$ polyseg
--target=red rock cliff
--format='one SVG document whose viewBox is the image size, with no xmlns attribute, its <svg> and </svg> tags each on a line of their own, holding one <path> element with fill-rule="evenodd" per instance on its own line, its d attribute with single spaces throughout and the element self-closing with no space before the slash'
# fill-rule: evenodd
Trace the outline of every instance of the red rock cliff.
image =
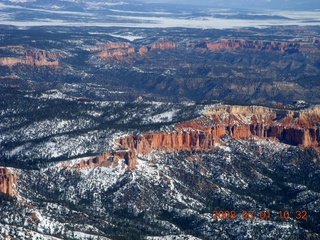
<svg viewBox="0 0 320 240">
<path fill-rule="evenodd" d="M 208 107 L 204 112 L 204 116 L 197 119 L 180 123 L 175 125 L 172 131 L 149 132 L 134 136 L 130 135 L 115 140 L 115 151 L 103 155 L 92 159 L 79 165 L 79 167 L 84 166 L 92 166 L 101 164 L 105 161 L 120 159 L 124 159 L 129 168 L 134 168 L 138 162 L 136 154 L 148 154 L 153 150 L 161 149 L 165 151 L 184 150 L 188 151 L 199 150 L 209 150 L 214 148 L 216 143 L 218 143 L 222 135 L 227 134 L 236 139 L 240 139 L 256 137 L 265 139 L 270 138 L 289 144 L 305 147 L 309 146 L 318 147 L 320 143 L 320 106 L 316 106 L 305 110 L 297 111 L 275 109 L 258 106 L 238 106 L 219 105 Z"/>
<path fill-rule="evenodd" d="M 206 126 L 202 124 L 208 121 L 205 117 L 200 119 L 186 122 L 176 125 L 175 130 L 168 132 L 163 131 L 161 132 L 155 132 L 145 133 L 141 135 L 137 136 L 129 136 L 116 140 L 117 144 L 127 149 L 131 149 L 136 152 L 142 154 L 147 154 L 151 151 L 155 149 L 162 149 L 167 151 L 180 150 L 208 150 L 213 148 L 215 142 L 217 142 L 222 135 L 226 134 L 226 129 L 223 127 L 210 125 Z"/>
<path fill-rule="evenodd" d="M 132 149 L 124 148 L 119 148 L 119 146 L 116 146 L 114 151 L 108 152 L 103 153 L 97 156 L 86 158 L 81 160 L 72 166 L 74 168 L 97 167 L 95 166 L 108 166 L 113 164 L 117 164 L 119 160 L 124 160 L 124 162 L 129 168 L 133 168 L 137 165 L 137 161 L 136 152 L 131 150 Z M 70 167 L 70 164 L 63 163 L 61 167 Z"/>
<path fill-rule="evenodd" d="M 222 135 L 227 134 L 236 139 L 257 137 L 262 138 L 272 138 L 288 144 L 297 145 L 304 147 L 311 146 L 318 147 L 320 143 L 320 107 L 314 107 L 306 110 L 296 111 L 292 111 L 280 110 L 256 106 L 214 106 L 205 111 L 206 116 L 195 120 L 180 123 L 176 125 L 173 131 L 167 132 L 166 131 L 145 133 L 138 136 L 128 136 L 115 141 L 124 148 L 140 154 L 147 154 L 156 149 L 161 149 L 166 151 L 181 150 L 209 150 L 214 148 Z"/>
<path fill-rule="evenodd" d="M 135 48 L 128 43 L 124 42 L 115 42 L 113 43 L 109 43 L 102 46 L 103 51 L 98 55 L 100 56 L 98 57 L 107 59 L 108 58 L 122 59 L 123 57 L 127 57 L 132 54 L 135 53 Z"/>
<path fill-rule="evenodd" d="M 295 42 L 284 42 L 270 41 L 254 40 L 232 39 L 223 39 L 216 41 L 204 41 L 198 44 L 194 43 L 186 43 L 181 46 L 188 48 L 195 49 L 200 52 L 213 51 L 230 51 L 242 49 L 248 50 L 263 51 L 271 51 L 278 52 L 282 53 L 286 51 L 294 51 L 317 52 L 319 51 L 317 47 L 309 44 L 302 44 Z M 143 55 L 147 53 L 151 50 L 169 50 L 173 49 L 178 48 L 178 44 L 172 41 L 164 39 L 160 39 L 160 40 L 151 44 L 147 46 L 136 46 L 130 43 L 122 42 L 118 42 L 108 43 L 101 46 L 97 48 L 95 47 L 91 50 L 101 50 L 98 57 L 105 59 L 109 59 L 114 58 L 118 60 L 123 59 L 132 55 L 136 56 Z M 137 55 L 132 54 L 139 54 Z"/>
<path fill-rule="evenodd" d="M 160 39 L 159 41 L 152 44 L 151 46 L 151 50 L 159 49 L 164 50 L 177 48 L 178 46 L 177 44 L 171 41 L 163 39 Z"/>
<path fill-rule="evenodd" d="M 205 114 L 214 120 L 217 124 L 224 125 L 231 136 L 237 139 L 252 137 L 271 138 L 278 139 L 279 141 L 294 145 L 300 145 L 304 147 L 311 146 L 318 147 L 320 143 L 320 107 L 316 106 L 305 110 L 298 111 L 284 110 L 280 110 L 256 106 L 221 106 L 207 109 Z"/>
<path fill-rule="evenodd" d="M 108 43 L 99 47 L 102 51 L 99 53 L 99 57 L 103 59 L 114 59 L 121 60 L 134 54 L 144 55 L 145 54 L 149 52 L 149 48 L 150 50 L 154 50 L 157 49 L 164 50 L 176 48 L 179 46 L 175 43 L 164 39 L 160 39 L 160 40 L 154 43 L 152 43 L 150 47 L 144 46 L 137 47 L 128 43 L 124 42 L 118 42 Z"/>
<path fill-rule="evenodd" d="M 56 54 L 54 53 L 49 52 L 45 51 L 32 52 L 31 50 L 27 50 L 24 57 L 22 58 L 6 57 L 0 58 L 0 65 L 11 66 L 13 66 L 17 64 L 21 64 L 33 66 L 58 66 L 59 64 Z"/>
<path fill-rule="evenodd" d="M 254 40 L 256 41 L 246 40 L 240 40 L 236 39 L 228 40 L 225 39 L 214 42 L 207 41 L 197 46 L 196 47 L 200 49 L 205 49 L 213 51 L 224 50 L 248 49 L 257 50 L 274 51 L 283 52 L 289 49 L 299 49 L 300 44 L 292 43 L 279 42 L 271 41 L 262 41 Z"/>
<path fill-rule="evenodd" d="M 0 167 L 0 191 L 6 194 L 13 196 L 15 195 L 16 186 L 17 182 L 17 175 L 12 169 L 3 167 Z"/>
</svg>

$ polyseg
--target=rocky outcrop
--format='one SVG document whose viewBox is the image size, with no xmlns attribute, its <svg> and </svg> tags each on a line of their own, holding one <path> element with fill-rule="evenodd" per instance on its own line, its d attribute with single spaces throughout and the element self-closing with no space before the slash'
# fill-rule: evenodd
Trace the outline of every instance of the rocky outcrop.
<svg viewBox="0 0 320 240">
<path fill-rule="evenodd" d="M 175 43 L 171 41 L 163 39 L 160 39 L 159 41 L 152 44 L 151 46 L 151 50 L 160 49 L 160 50 L 164 50 L 173 49 L 178 47 L 178 44 Z"/>
<path fill-rule="evenodd" d="M 106 152 L 107 153 L 104 153 L 94 157 L 88 159 L 82 160 L 74 165 L 73 167 L 77 168 L 92 167 L 99 165 L 108 160 L 110 156 L 110 153 Z M 64 167 L 66 167 L 65 165 Z"/>
<path fill-rule="evenodd" d="M 143 47 L 140 47 L 138 51 L 140 55 L 141 54 L 142 56 L 142 54 L 146 54 L 149 50 L 148 49 L 146 46 L 141 46 Z"/>
<path fill-rule="evenodd" d="M 40 51 L 34 52 L 30 50 L 28 50 L 27 52 L 26 50 L 24 57 L 20 58 L 10 57 L 6 57 L 0 58 L 0 65 L 9 66 L 13 66 L 19 64 L 27 65 L 32 66 L 58 66 L 59 64 L 56 54 L 51 52 L 44 51 Z"/>
<path fill-rule="evenodd" d="M 206 111 L 206 115 L 213 119 L 217 123 L 225 126 L 228 133 L 233 137 L 237 139 L 253 137 L 268 138 L 276 139 L 282 142 L 294 145 L 299 145 L 305 147 L 309 146 L 318 147 L 320 143 L 320 107 L 318 106 L 299 111 L 275 109 L 257 106 L 221 106 L 219 107 L 208 108 Z"/>
<path fill-rule="evenodd" d="M 320 51 L 319 47 L 316 44 L 312 45 L 308 44 L 304 44 L 302 45 L 301 45 L 299 49 L 301 52 L 310 53 L 319 53 Z"/>
<path fill-rule="evenodd" d="M 106 50 L 100 53 L 100 58 L 113 58 L 120 59 L 124 57 L 127 57 L 133 53 L 135 53 L 135 52 L 134 48 L 130 47 L 131 48 L 123 49 L 114 49 Z"/>
<path fill-rule="evenodd" d="M 135 53 L 135 48 L 130 45 L 129 43 L 123 42 L 117 42 L 115 43 L 109 43 L 105 45 L 102 47 L 103 51 L 99 54 L 100 58 L 105 58 L 103 59 L 109 58 L 122 59 L 123 57 L 127 57 L 132 54 Z"/>
<path fill-rule="evenodd" d="M 115 146 L 115 150 L 108 152 L 103 153 L 97 156 L 81 159 L 74 164 L 71 164 L 73 168 L 82 168 L 89 167 L 104 166 L 108 166 L 116 164 L 118 164 L 119 160 L 124 160 L 124 162 L 129 168 L 133 168 L 137 165 L 137 161 L 136 152 L 131 149 L 117 146 Z M 66 168 L 70 167 L 70 164 L 62 164 L 62 167 Z"/>
<path fill-rule="evenodd" d="M 16 175 L 15 171 L 10 168 L 0 167 L 0 191 L 4 193 L 9 195 L 14 196 L 16 195 L 17 173 Z"/>
<path fill-rule="evenodd" d="M 207 125 L 203 125 L 204 122 L 207 122 L 205 117 L 200 119 L 186 122 L 180 125 L 178 124 L 173 131 L 167 132 L 166 131 L 146 133 L 138 136 L 129 136 L 116 140 L 117 144 L 127 149 L 133 150 L 141 154 L 146 154 L 150 153 L 153 149 L 162 149 L 167 151 L 182 150 L 186 150 L 190 151 L 195 150 L 209 150 L 213 148 L 215 142 L 217 142 L 222 135 L 226 134 L 225 128 L 219 126 Z"/>
<path fill-rule="evenodd" d="M 217 41 L 205 41 L 198 44 L 194 44 L 188 43 L 183 46 L 187 48 L 195 49 L 199 52 L 214 51 L 230 51 L 242 49 L 246 50 L 267 51 L 273 51 L 282 53 L 288 51 L 292 52 L 303 51 L 314 51 L 315 47 L 309 49 L 307 45 L 301 45 L 295 42 L 284 42 L 252 40 L 234 39 L 224 39 Z M 111 59 L 113 58 L 118 60 L 123 59 L 130 56 L 136 56 L 133 54 L 144 55 L 150 51 L 157 50 L 169 50 L 173 49 L 178 48 L 178 44 L 174 42 L 164 39 L 160 39 L 160 40 L 151 44 L 147 46 L 135 46 L 131 44 L 124 42 L 118 42 L 108 43 L 99 47 L 102 51 L 99 53 L 99 57 L 105 59 Z"/>
<path fill-rule="evenodd" d="M 153 43 L 149 46 L 138 46 L 138 47 L 128 43 L 124 42 L 118 42 L 108 43 L 106 44 L 101 46 L 102 51 L 99 53 L 99 57 L 103 59 L 113 59 L 120 60 L 128 58 L 126 57 L 134 56 L 143 55 L 149 52 L 149 50 L 155 50 L 157 49 L 162 50 L 166 50 L 176 48 L 179 46 L 175 43 L 164 39 L 160 39 L 160 40 L 154 43 Z"/>
<path fill-rule="evenodd" d="M 255 40 L 257 41 L 232 39 L 230 40 L 224 39 L 214 42 L 207 41 L 194 46 L 200 51 L 206 49 L 204 50 L 216 51 L 225 50 L 227 51 L 239 49 L 254 50 L 275 51 L 279 52 L 292 51 L 298 51 L 300 45 L 296 43 L 277 42 L 273 41 L 261 41 Z"/>
<path fill-rule="evenodd" d="M 217 143 L 222 144 L 220 141 L 221 136 L 227 134 L 236 139 L 254 138 L 272 139 L 289 144 L 304 147 L 319 147 L 320 141 L 320 105 L 303 110 L 298 111 L 270 108 L 258 106 L 241 106 L 217 105 L 207 108 L 204 112 L 204 116 L 197 119 L 176 124 L 171 131 L 150 132 L 139 135 L 129 135 L 115 140 L 115 146 L 113 152 L 106 153 L 85 161 L 78 164 L 77 167 L 82 167 L 102 165 L 108 162 L 117 161 L 122 158 L 130 168 L 134 168 L 138 163 L 137 158 L 137 154 L 147 155 L 153 150 L 173 151 L 178 150 L 192 151 L 197 150 L 207 151 L 213 149 Z"/>
<path fill-rule="evenodd" d="M 216 143 L 220 143 L 219 140 L 222 135 L 227 134 L 236 139 L 252 138 L 255 137 L 267 139 L 267 138 L 274 139 L 289 144 L 305 147 L 311 146 L 318 147 L 320 143 L 320 107 L 315 107 L 299 111 L 283 110 L 257 106 L 214 106 L 205 111 L 206 116 L 198 119 L 177 124 L 173 130 L 169 132 L 165 131 L 157 132 L 145 133 L 138 136 L 128 136 L 116 140 L 117 144 L 121 147 L 140 154 L 147 154 L 156 149 L 161 149 L 165 151 L 184 150 L 190 151 L 197 150 L 209 150 L 214 148 Z"/>
</svg>

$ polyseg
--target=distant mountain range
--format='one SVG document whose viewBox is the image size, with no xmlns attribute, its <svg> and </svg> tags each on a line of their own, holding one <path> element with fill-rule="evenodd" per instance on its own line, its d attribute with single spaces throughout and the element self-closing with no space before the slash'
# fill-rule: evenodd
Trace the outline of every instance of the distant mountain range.
<svg viewBox="0 0 320 240">
<path fill-rule="evenodd" d="M 320 1 L 316 0 L 306 0 L 302 1 L 294 0 L 276 0 L 278 1 L 272 0 L 217 0 L 213 1 L 199 0 L 191 0 L 187 1 L 181 0 L 172 1 L 162 0 L 155 0 L 147 1 L 149 0 L 144 0 L 144 2 L 168 3 L 169 4 L 176 3 L 180 4 L 199 5 L 214 7 L 242 8 L 255 9 L 263 9 L 267 8 L 276 9 L 304 10 L 311 10 L 320 9 Z"/>
</svg>

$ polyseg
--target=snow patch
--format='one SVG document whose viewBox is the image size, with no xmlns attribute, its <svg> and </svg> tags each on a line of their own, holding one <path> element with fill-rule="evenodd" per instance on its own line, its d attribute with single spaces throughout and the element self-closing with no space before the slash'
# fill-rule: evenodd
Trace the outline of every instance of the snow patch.
<svg viewBox="0 0 320 240">
<path fill-rule="evenodd" d="M 169 111 L 154 115 L 149 117 L 144 120 L 144 123 L 157 123 L 168 122 L 172 121 L 174 116 L 176 115 L 177 111 L 178 110 L 171 110 L 173 111 Z"/>
</svg>

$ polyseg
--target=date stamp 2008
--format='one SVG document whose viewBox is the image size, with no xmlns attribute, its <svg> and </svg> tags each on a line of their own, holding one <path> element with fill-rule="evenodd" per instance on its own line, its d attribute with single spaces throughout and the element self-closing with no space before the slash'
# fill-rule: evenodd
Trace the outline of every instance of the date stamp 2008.
<svg viewBox="0 0 320 240">
<path fill-rule="evenodd" d="M 244 210 L 240 212 L 238 212 L 235 210 L 214 210 L 213 212 L 212 219 L 218 220 L 219 219 L 239 219 L 249 220 L 257 218 L 263 220 L 271 220 L 269 219 L 278 217 L 280 219 L 287 220 L 290 218 L 298 220 L 307 220 L 307 216 L 308 214 L 306 210 L 296 210 L 295 212 L 291 212 L 288 210 L 281 210 L 276 212 L 269 210 L 261 210 L 257 212 L 253 210 Z"/>
</svg>

